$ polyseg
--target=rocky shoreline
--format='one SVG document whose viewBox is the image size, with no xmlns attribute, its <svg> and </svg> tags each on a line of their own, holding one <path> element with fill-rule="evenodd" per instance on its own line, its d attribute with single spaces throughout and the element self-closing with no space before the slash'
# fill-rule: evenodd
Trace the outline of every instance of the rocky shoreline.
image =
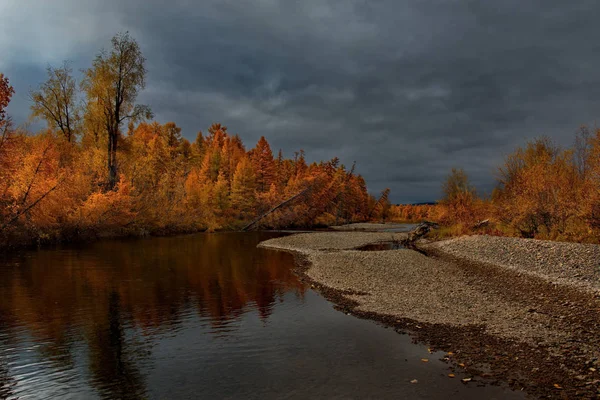
<svg viewBox="0 0 600 400">
<path fill-rule="evenodd" d="M 585 244 L 492 236 L 484 236 L 474 235 L 445 240 L 419 246 L 424 251 L 434 251 L 452 257 L 514 270 L 517 274 L 526 274 L 538 277 L 545 280 L 571 286 L 577 289 L 586 290 L 600 294 L 600 246 L 593 244 Z"/>
<path fill-rule="evenodd" d="M 492 262 L 489 239 L 477 239 L 476 251 L 469 251 L 471 243 L 445 241 L 419 245 L 419 250 L 426 255 L 413 250 L 359 251 L 353 249 L 372 243 L 404 240 L 406 233 L 360 232 L 322 232 L 294 235 L 265 241 L 258 246 L 292 252 L 297 255 L 299 275 L 345 312 L 378 321 L 406 333 L 436 349 L 447 351 L 453 366 L 481 379 L 507 383 L 516 390 L 524 390 L 535 398 L 600 398 L 600 339 L 597 334 L 600 327 L 600 296 L 593 288 L 595 277 L 583 274 L 581 286 L 574 281 L 536 271 L 518 270 L 519 251 L 531 253 L 530 244 L 514 247 L 514 265 L 506 266 Z M 586 248 L 581 251 L 590 256 L 583 261 L 593 264 L 596 248 Z M 569 259 L 578 260 L 577 244 L 567 254 Z M 558 254 L 544 250 L 544 245 L 533 244 L 547 253 L 546 263 Z"/>
</svg>

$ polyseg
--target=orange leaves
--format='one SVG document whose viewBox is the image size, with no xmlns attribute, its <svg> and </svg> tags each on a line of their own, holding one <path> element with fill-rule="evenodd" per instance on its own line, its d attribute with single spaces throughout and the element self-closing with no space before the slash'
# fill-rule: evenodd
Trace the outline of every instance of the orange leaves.
<svg viewBox="0 0 600 400">
<path fill-rule="evenodd" d="M 254 170 L 250 160 L 245 156 L 238 164 L 236 168 L 231 187 L 231 198 L 232 206 L 244 219 L 244 216 L 251 213 L 255 205 L 254 203 L 256 199 L 256 179 Z"/>
<path fill-rule="evenodd" d="M 87 231 L 112 234 L 145 231 L 158 232 L 239 227 L 274 207 L 267 223 L 269 227 L 310 226 L 316 222 L 337 223 L 367 219 L 369 198 L 364 179 L 352 169 L 348 172 L 337 158 L 324 162 L 307 164 L 303 149 L 295 153 L 292 159 L 284 159 L 281 150 L 275 161 L 269 142 L 262 136 L 255 147 L 247 153 L 239 136 L 229 134 L 225 125 L 212 124 L 206 137 L 199 133 L 193 144 L 183 138 L 180 128 L 172 122 L 162 125 L 157 122 L 138 123 L 152 117 L 149 107 L 135 104 L 138 93 L 145 85 L 145 61 L 138 44 L 127 32 L 113 37 L 109 51 L 100 53 L 85 72 L 80 88 L 86 99 L 84 108 L 76 106 L 77 89 L 68 64 L 58 69 L 49 68 L 49 80 L 36 91 L 31 93 L 33 115 L 48 120 L 49 131 L 37 135 L 17 134 L 8 123 L 5 110 L 14 92 L 6 77 L 0 73 L 0 236 L 0 244 L 7 241 L 9 231 L 22 233 L 23 241 L 83 234 Z M 68 142 L 56 140 L 62 133 Z"/>
<path fill-rule="evenodd" d="M 519 148 L 507 158 L 505 164 L 500 170 L 500 186 L 494 199 L 497 206 L 500 219 L 511 226 L 522 235 L 530 237 L 556 238 L 565 235 L 577 218 L 577 211 L 586 200 L 581 196 L 585 180 L 578 174 L 571 148 L 564 150 L 557 147 L 547 138 L 541 138 L 528 143 L 525 148 Z"/>
<path fill-rule="evenodd" d="M 264 137 L 262 135 L 256 146 L 251 152 L 251 161 L 255 171 L 257 188 L 261 193 L 269 190 L 270 186 L 275 180 L 275 164 L 270 146 Z"/>
<path fill-rule="evenodd" d="M 119 138 L 119 180 L 111 191 L 104 184 L 108 179 L 106 150 L 96 142 L 87 140 L 70 145 L 50 133 L 35 136 L 15 135 L 4 149 L 10 149 L 11 157 L 3 157 L 0 175 L 12 177 L 1 181 L 3 213 L 0 224 L 14 223 L 16 231 L 22 232 L 32 240 L 42 237 L 51 238 L 91 234 L 119 235 L 140 232 L 165 232 L 238 228 L 277 206 L 258 226 L 267 227 L 310 226 L 316 224 L 333 224 L 365 219 L 368 214 L 368 196 L 364 179 L 352 170 L 348 171 L 336 160 L 306 165 L 303 152 L 297 153 L 293 159 L 273 158 L 270 146 L 263 137 L 252 151 L 246 152 L 239 136 L 230 136 L 224 126 L 214 123 L 205 139 L 201 134 L 193 145 L 181 136 L 180 129 L 173 123 L 161 124 L 154 122 L 130 126 L 127 136 Z M 83 138 L 91 137 L 84 132 Z"/>
<path fill-rule="evenodd" d="M 505 159 L 504 165 L 499 168 L 497 185 L 489 199 L 479 199 L 473 196 L 465 174 L 455 169 L 444 186 L 446 197 L 439 205 L 435 216 L 430 218 L 452 226 L 452 232 L 469 233 L 476 222 L 486 219 L 493 221 L 486 233 L 497 234 L 506 234 L 543 239 L 598 242 L 600 235 L 600 129 L 593 137 L 585 126 L 577 134 L 574 147 L 560 148 L 547 138 L 536 139 L 517 149 Z M 405 210 L 394 210 L 399 214 Z"/>
<path fill-rule="evenodd" d="M 474 187 L 472 186 L 466 173 L 461 169 L 452 168 L 451 172 L 446 179 L 443 185 L 444 198 L 440 202 L 442 210 L 440 222 L 445 223 L 451 221 L 462 224 L 471 225 L 477 222 L 480 216 L 475 213 L 476 207 L 479 200 Z"/>
<path fill-rule="evenodd" d="M 104 232 L 113 231 L 126 226 L 135 220 L 136 214 L 133 209 L 134 203 L 134 199 L 131 195 L 131 188 L 122 175 L 119 181 L 113 191 L 92 193 L 83 204 L 74 217 L 79 228 L 96 231 L 99 230 Z"/>
<path fill-rule="evenodd" d="M 15 148 L 10 154 L 10 159 L 6 160 L 9 165 L 10 179 L 3 180 L 1 189 L 3 196 L 0 200 L 3 206 L 0 216 L 0 231 L 16 228 L 29 229 L 35 226 L 42 228 L 52 227 L 57 221 L 57 216 L 50 212 L 60 205 L 56 190 L 64 179 L 64 172 L 59 164 L 60 154 L 54 138 L 46 133 L 34 137 L 21 136 L 13 138 L 17 143 L 12 143 Z"/>
<path fill-rule="evenodd" d="M 438 220 L 439 216 L 439 205 L 430 204 L 417 205 L 407 204 L 405 205 L 401 204 L 399 205 L 392 205 L 390 209 L 390 218 L 395 221 L 400 222 L 419 222 L 425 220 Z"/>
<path fill-rule="evenodd" d="M 9 83 L 9 79 L 0 72 L 0 129 L 6 121 L 6 116 L 5 109 L 8 105 L 12 96 L 14 93 L 14 89 Z"/>
</svg>

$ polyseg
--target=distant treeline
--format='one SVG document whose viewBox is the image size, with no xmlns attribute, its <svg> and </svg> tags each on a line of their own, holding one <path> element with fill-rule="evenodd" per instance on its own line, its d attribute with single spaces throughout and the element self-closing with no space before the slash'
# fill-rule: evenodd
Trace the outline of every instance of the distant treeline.
<svg viewBox="0 0 600 400">
<path fill-rule="evenodd" d="M 0 74 L 0 245 L 65 240 L 87 237 L 178 232 L 239 228 L 294 196 L 295 200 L 287 203 L 259 221 L 257 226 L 273 228 L 322 225 L 380 218 L 388 207 L 387 190 L 379 201 L 368 195 L 364 179 L 336 159 L 308 165 L 302 150 L 289 159 L 283 158 L 281 151 L 275 158 L 266 139 L 262 137 L 254 148 L 247 150 L 239 137 L 228 132 L 225 126 L 214 123 L 205 135 L 200 132 L 192 143 L 182 137 L 180 128 L 173 122 L 162 124 L 151 121 L 152 113 L 149 107 L 135 103 L 138 92 L 145 87 L 145 60 L 136 41 L 127 34 L 118 34 L 113 38 L 110 50 L 100 52 L 80 82 L 76 82 L 68 65 L 48 69 L 48 80 L 30 93 L 32 117 L 47 121 L 47 130 L 34 134 L 14 127 L 5 110 L 14 91 L 6 77 Z"/>
<path fill-rule="evenodd" d="M 576 132 L 573 145 L 562 149 L 546 137 L 538 138 L 517 149 L 505 158 L 504 164 L 497 170 L 497 184 L 490 196 L 480 196 L 462 169 L 453 169 L 443 185 L 444 198 L 437 204 L 432 206 L 401 205 L 390 208 L 390 218 L 398 220 L 415 220 L 430 219 L 444 224 L 441 234 L 482 233 L 567 241 L 600 242 L 600 130 L 583 126 Z M 478 223 L 487 220 L 485 224 Z"/>
</svg>

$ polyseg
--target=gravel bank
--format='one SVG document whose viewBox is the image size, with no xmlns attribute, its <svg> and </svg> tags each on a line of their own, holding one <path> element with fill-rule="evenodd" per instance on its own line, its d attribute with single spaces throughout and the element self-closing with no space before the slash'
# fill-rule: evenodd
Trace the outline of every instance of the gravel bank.
<svg viewBox="0 0 600 400">
<path fill-rule="evenodd" d="M 368 244 L 391 241 L 400 241 L 407 238 L 407 234 L 403 233 L 385 233 L 363 232 L 314 232 L 312 233 L 305 233 L 282 237 L 265 241 L 259 244 L 260 247 L 308 253 L 315 250 L 330 250 L 332 251 L 353 249 Z"/>
<path fill-rule="evenodd" d="M 582 273 L 592 268 L 593 251 L 586 247 L 568 251 L 559 244 L 560 251 L 539 243 L 529 244 L 515 243 L 485 239 L 475 239 L 476 250 L 468 250 L 474 239 L 466 238 L 424 245 L 435 257 L 429 257 L 412 250 L 399 250 L 368 252 L 351 249 L 370 243 L 390 240 L 391 233 L 329 232 L 296 235 L 269 240 L 259 246 L 295 252 L 304 262 L 303 276 L 346 312 L 381 321 L 401 331 L 409 331 L 416 339 L 443 350 L 451 350 L 460 364 L 467 364 L 473 373 L 484 374 L 526 389 L 532 394 L 552 397 L 565 395 L 592 398 L 600 395 L 600 340 L 597 334 L 600 329 L 600 296 L 578 289 L 567 277 L 545 276 L 551 272 L 558 273 L 555 267 L 540 267 L 535 255 L 528 254 L 523 265 L 517 263 L 521 253 L 533 253 L 532 245 L 547 264 L 556 256 Z M 500 266 L 502 257 L 513 260 L 513 267 Z M 587 254 L 591 254 L 583 262 L 578 258 L 580 254 Z M 401 240 L 405 234 L 394 234 L 393 240 Z M 528 270 L 526 274 L 514 273 L 517 269 Z M 501 242 L 504 247 L 491 247 Z M 465 257 L 467 253 L 477 256 Z"/>
<path fill-rule="evenodd" d="M 321 254 L 310 253 L 309 260 L 311 266 L 306 273 L 309 277 L 332 288 L 351 292 L 368 293 L 368 295 L 349 295 L 348 297 L 358 303 L 358 310 L 398 316 L 413 319 L 421 322 L 463 325 L 475 325 L 485 323 L 487 332 L 509 338 L 524 340 L 534 343 L 561 340 L 569 336 L 566 333 L 552 328 L 551 316 L 528 312 L 528 308 L 519 302 L 515 302 L 497 293 L 480 291 L 465 271 L 450 263 L 432 259 L 412 250 L 370 252 L 349 251 Z"/>
<path fill-rule="evenodd" d="M 433 250 L 453 256 L 460 259 L 490 264 L 500 267 L 510 268 L 518 272 L 530 274 L 550 281 L 600 292 L 600 245 L 557 242 L 528 239 L 488 236 L 467 236 L 448 240 L 435 242 L 421 246 L 425 250 Z"/>
<path fill-rule="evenodd" d="M 394 223 L 387 223 L 383 224 L 377 223 L 354 223 L 352 224 L 343 225 L 337 226 L 331 226 L 331 230 L 332 229 L 339 231 L 354 231 L 373 232 L 388 231 L 407 232 L 418 224 Z"/>
<path fill-rule="evenodd" d="M 369 295 L 347 295 L 349 299 L 356 301 L 360 310 L 411 318 L 422 322 L 467 325 L 485 323 L 487 332 L 505 337 L 540 343 L 564 339 L 568 334 L 560 330 L 552 329 L 553 321 L 549 315 L 529 312 L 527 305 L 497 291 L 481 290 L 475 276 L 469 271 L 453 263 L 431 258 L 412 250 L 400 250 L 367 252 L 351 250 L 366 244 L 407 238 L 405 234 L 345 232 L 327 232 L 323 233 L 306 233 L 268 240 L 258 245 L 262 247 L 298 252 L 306 256 L 311 267 L 305 272 L 308 277 L 331 288 L 343 291 L 365 293 Z"/>
</svg>

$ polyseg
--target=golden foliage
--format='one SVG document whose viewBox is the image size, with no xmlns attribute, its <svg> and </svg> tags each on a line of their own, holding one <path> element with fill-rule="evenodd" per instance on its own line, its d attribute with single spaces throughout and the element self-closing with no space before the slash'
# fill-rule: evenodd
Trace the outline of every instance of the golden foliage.
<svg viewBox="0 0 600 400">
<path fill-rule="evenodd" d="M 307 165 L 303 151 L 296 153 L 293 159 L 284 159 L 281 153 L 274 160 L 269 143 L 262 136 L 255 148 L 247 151 L 238 135 L 230 135 L 224 125 L 212 124 L 206 137 L 199 133 L 194 144 L 182 137 L 181 130 L 175 123 L 141 122 L 136 126 L 130 122 L 126 136 L 117 131 L 118 148 L 111 142 L 97 104 L 89 101 L 79 126 L 83 130 L 70 141 L 64 140 L 65 132 L 59 124 L 49 124 L 51 128 L 38 134 L 19 132 L 6 124 L 0 145 L 0 206 L 0 241 L 2 245 L 47 241 L 68 240 L 80 237 L 150 234 L 239 228 L 292 197 L 301 194 L 298 199 L 278 209 L 260 222 L 259 227 L 306 226 L 364 220 L 368 215 L 368 196 L 363 178 L 346 169 L 337 159 Z M 107 185 L 118 166 L 118 179 L 114 185 Z M 107 149 L 110 142 L 109 165 L 107 169 Z M 102 58 L 97 61 L 107 68 Z"/>
<path fill-rule="evenodd" d="M 32 117 L 46 119 L 48 130 L 35 134 L 14 130 L 4 112 L 14 91 L 5 77 L 0 75 L 0 245 L 72 239 L 85 236 L 144 234 L 239 228 L 270 210 L 269 216 L 260 222 L 259 227 L 305 226 L 365 220 L 372 213 L 385 220 L 390 211 L 387 197 L 369 207 L 370 200 L 363 178 L 354 173 L 354 167 L 349 171 L 335 158 L 327 162 L 307 164 L 303 149 L 295 153 L 293 159 L 285 159 L 280 151 L 276 160 L 267 140 L 262 136 L 255 147 L 247 152 L 239 136 L 228 134 L 226 126 L 216 123 L 210 126 L 206 137 L 200 132 L 193 143 L 184 138 L 176 123 L 140 122 L 153 117 L 150 108 L 135 103 L 146 82 L 145 59 L 138 43 L 127 32 L 114 35 L 108 51 L 101 51 L 84 72 L 83 80 L 78 86 L 67 63 L 60 68 L 48 67 L 48 80 L 30 93 Z M 85 98 L 85 108 L 77 106 L 81 97 Z"/>
<path fill-rule="evenodd" d="M 574 146 L 564 149 L 557 146 L 549 139 L 544 137 L 528 142 L 525 147 L 520 147 L 506 157 L 504 165 L 498 169 L 497 187 L 488 199 L 477 198 L 474 190 L 469 184 L 461 185 L 456 182 L 468 182 L 466 174 L 454 169 L 445 186 L 446 198 L 434 207 L 437 211 L 429 216 L 445 225 L 444 232 L 451 235 L 477 232 L 500 235 L 512 235 L 533 238 L 572 241 L 599 242 L 600 236 L 600 129 L 593 136 L 587 127 L 582 127 L 577 134 Z M 488 219 L 490 223 L 474 229 L 479 221 Z M 462 188 L 453 192 L 450 188 Z"/>
</svg>

